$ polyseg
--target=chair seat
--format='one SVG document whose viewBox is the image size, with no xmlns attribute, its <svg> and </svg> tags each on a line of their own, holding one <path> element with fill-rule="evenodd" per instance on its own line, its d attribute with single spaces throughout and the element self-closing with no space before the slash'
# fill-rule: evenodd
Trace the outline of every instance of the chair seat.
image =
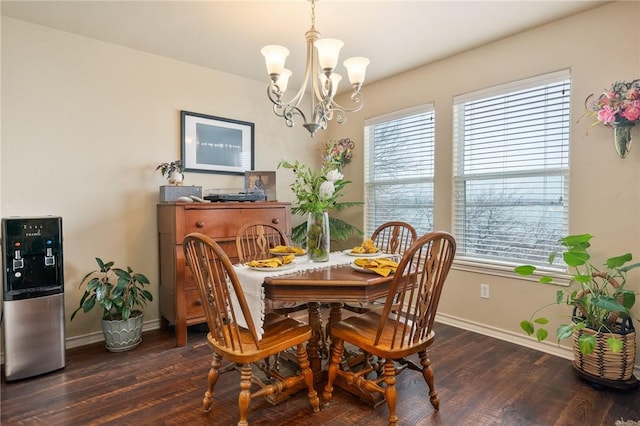
<svg viewBox="0 0 640 426">
<path fill-rule="evenodd" d="M 332 326 L 331 331 L 332 336 L 342 339 L 355 345 L 367 352 L 383 358 L 397 359 L 405 357 L 430 346 L 436 334 L 431 330 L 427 336 L 421 340 L 409 342 L 412 337 L 408 332 L 405 336 L 401 333 L 394 332 L 394 327 L 398 326 L 397 322 L 391 319 L 387 320 L 381 336 L 380 342 L 376 345 L 372 344 L 374 343 L 381 316 L 378 312 L 371 311 L 360 315 L 349 317 Z M 408 321 L 407 325 L 412 324 Z"/>
<path fill-rule="evenodd" d="M 308 325 L 291 318 L 271 313 L 266 316 L 264 324 L 264 332 L 262 338 L 259 343 L 261 348 L 267 348 L 266 350 L 255 347 L 251 333 L 245 329 L 240 329 L 239 335 L 235 337 L 240 344 L 233 350 L 220 344 L 209 332 L 207 336 L 208 342 L 212 349 L 222 355 L 229 360 L 236 363 L 250 363 L 258 361 L 294 346 L 301 342 L 304 342 L 311 337 L 311 329 Z"/>
</svg>

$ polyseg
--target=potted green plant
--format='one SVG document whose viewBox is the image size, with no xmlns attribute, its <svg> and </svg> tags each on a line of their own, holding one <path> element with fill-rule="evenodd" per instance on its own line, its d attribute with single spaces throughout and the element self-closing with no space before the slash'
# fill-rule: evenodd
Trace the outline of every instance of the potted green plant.
<svg viewBox="0 0 640 426">
<path fill-rule="evenodd" d="M 99 268 L 86 274 L 80 283 L 80 287 L 85 286 L 86 288 L 77 308 L 71 315 L 72 321 L 79 311 L 89 312 L 96 306 L 102 307 L 102 326 L 107 349 L 114 352 L 125 351 L 133 348 L 140 344 L 143 320 L 143 312 L 141 308 L 149 301 L 153 301 L 153 295 L 143 287 L 149 284 L 147 277 L 140 273 L 135 273 L 128 265 L 126 270 L 118 268 L 113 268 L 114 262 L 104 262 L 99 258 L 95 258 Z"/>
<path fill-rule="evenodd" d="M 170 184 L 182 184 L 184 177 L 184 166 L 180 160 L 174 160 L 176 161 L 161 163 L 155 169 L 160 171 L 162 176 L 168 179 Z"/>
<path fill-rule="evenodd" d="M 558 326 L 556 333 L 558 342 L 569 337 L 574 338 L 574 367 L 588 376 L 610 380 L 635 380 L 632 374 L 635 357 L 635 334 L 630 311 L 635 302 L 635 292 L 625 288 L 628 271 L 639 267 L 640 263 L 628 264 L 633 256 L 629 253 L 607 259 L 602 268 L 598 268 L 590 261 L 591 257 L 589 251 L 592 235 L 588 234 L 566 236 L 559 241 L 564 249 L 560 252 L 554 251 L 549 256 L 549 264 L 553 264 L 557 256 L 561 255 L 571 274 L 569 286 L 557 290 L 555 302 L 545 306 L 556 304 L 565 304 L 573 307 L 569 321 Z M 538 341 L 544 341 L 549 333 L 545 327 L 550 321 L 545 317 L 537 317 L 538 312 L 545 307 L 535 311 L 529 319 L 521 322 L 520 327 L 529 335 L 535 334 Z M 515 268 L 515 272 L 524 276 L 531 275 L 538 269 L 532 265 L 522 265 Z M 544 275 L 538 280 L 544 284 L 554 283 L 554 278 L 549 275 Z M 620 365 L 614 365 L 618 360 Z"/>
</svg>

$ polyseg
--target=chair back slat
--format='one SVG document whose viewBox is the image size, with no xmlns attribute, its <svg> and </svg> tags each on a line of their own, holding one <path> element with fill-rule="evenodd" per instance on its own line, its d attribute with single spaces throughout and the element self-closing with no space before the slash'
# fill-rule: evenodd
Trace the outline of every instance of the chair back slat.
<svg viewBox="0 0 640 426">
<path fill-rule="evenodd" d="M 387 222 L 379 226 L 373 233 L 371 238 L 376 246 L 384 253 L 398 254 L 402 254 L 414 243 L 417 238 L 417 234 L 415 230 L 410 224 L 399 221 L 393 221 L 391 222 Z"/>
<path fill-rule="evenodd" d="M 270 256 L 269 250 L 279 245 L 290 246 L 290 241 L 285 232 L 281 227 L 275 224 L 257 223 L 249 223 L 242 226 L 238 231 L 236 237 L 236 247 L 238 256 L 241 262 L 266 258 Z"/>
<path fill-rule="evenodd" d="M 232 264 L 227 255 L 218 244 L 206 235 L 198 233 L 191 233 L 184 238 L 183 247 L 187 264 L 191 271 L 200 292 L 203 307 L 210 333 L 217 343 L 232 351 L 243 352 L 260 348 L 258 337 L 245 296 Z M 248 334 L 238 325 L 239 316 L 243 316 L 252 337 L 251 341 L 241 339 L 241 334 Z M 240 307 L 239 313 L 234 306 Z"/>
<path fill-rule="evenodd" d="M 392 283 L 383 308 L 374 344 L 378 345 L 384 331 L 392 330 L 392 348 L 397 349 L 409 347 L 414 343 L 424 341 L 431 334 L 434 320 L 443 286 L 453 261 L 456 248 L 455 239 L 447 232 L 431 232 L 418 239 L 404 254 L 395 273 Z"/>
</svg>

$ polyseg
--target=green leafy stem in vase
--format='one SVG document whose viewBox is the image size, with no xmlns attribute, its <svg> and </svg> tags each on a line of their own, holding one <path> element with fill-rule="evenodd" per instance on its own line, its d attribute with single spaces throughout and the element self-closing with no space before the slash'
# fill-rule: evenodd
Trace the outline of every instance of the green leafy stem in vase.
<svg viewBox="0 0 640 426">
<path fill-rule="evenodd" d="M 325 223 L 325 213 L 311 213 L 312 218 L 311 223 L 308 228 L 307 238 L 308 254 L 311 259 L 320 260 L 328 259 L 329 245 L 329 239 L 328 230 Z"/>
</svg>

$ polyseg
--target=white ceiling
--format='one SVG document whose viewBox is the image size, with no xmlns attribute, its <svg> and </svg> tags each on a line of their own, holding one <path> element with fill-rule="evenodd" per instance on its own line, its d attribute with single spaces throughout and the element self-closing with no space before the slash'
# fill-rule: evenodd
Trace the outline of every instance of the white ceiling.
<svg viewBox="0 0 640 426">
<path fill-rule="evenodd" d="M 305 34 L 311 24 L 311 2 L 303 0 L 275 1 L 152 1 L 148 0 L 128 1 L 13 1 L 1 0 L 1 11 L 3 15 L 104 41 L 265 82 L 268 78 L 260 50 L 265 44 L 282 44 L 291 50 L 286 66 L 295 72 L 289 87 L 298 88 L 304 68 Z M 346 43 L 340 55 L 343 60 L 352 56 L 365 56 L 371 60 L 365 83 L 375 81 L 488 43 L 603 4 L 609 1 L 574 0 L 568 1 L 539 0 L 535 1 L 459 1 L 455 0 L 427 1 L 407 1 L 323 0 L 316 4 L 316 28 L 325 37 L 342 39 Z"/>
</svg>

